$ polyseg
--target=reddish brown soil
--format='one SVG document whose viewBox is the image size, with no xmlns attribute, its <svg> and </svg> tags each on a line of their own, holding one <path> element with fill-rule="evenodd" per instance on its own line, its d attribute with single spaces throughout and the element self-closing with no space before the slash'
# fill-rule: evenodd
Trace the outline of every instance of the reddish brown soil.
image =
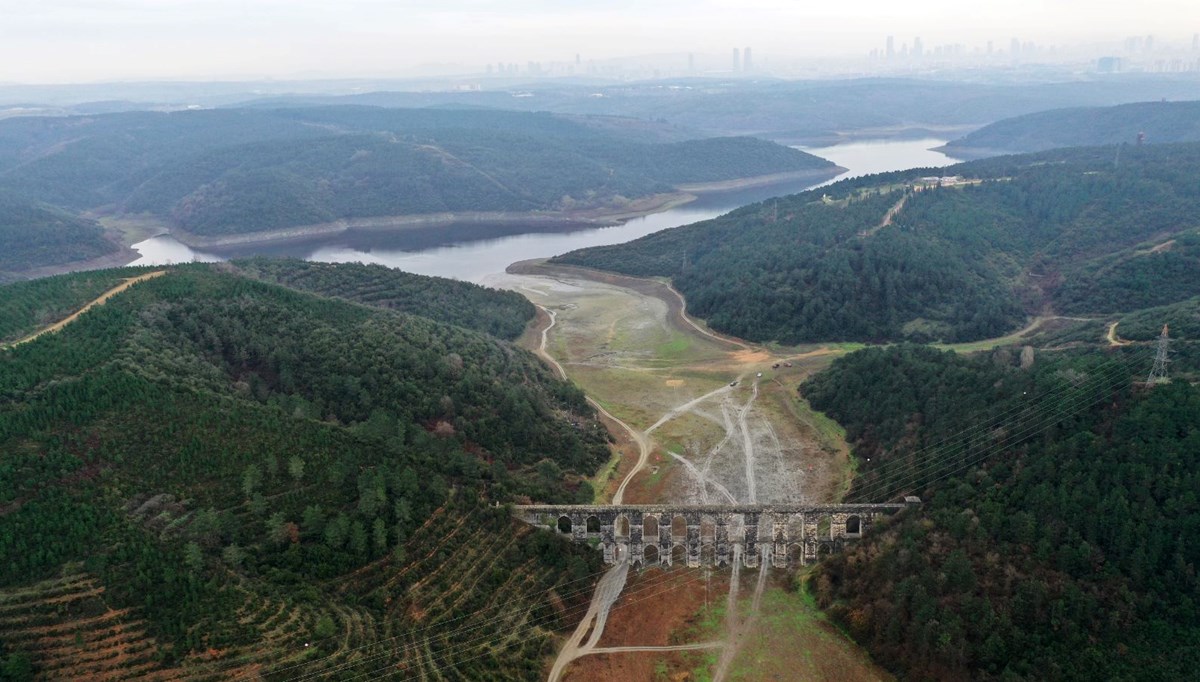
<svg viewBox="0 0 1200 682">
<path fill-rule="evenodd" d="M 695 569 L 671 570 L 651 569 L 631 574 L 625 589 L 610 615 L 597 648 L 621 646 L 661 646 L 692 642 L 679 640 L 679 633 L 689 629 L 706 600 L 706 583 L 701 572 Z M 680 654 L 672 652 L 633 652 L 627 653 L 589 655 L 579 659 L 569 667 L 564 678 L 567 682 L 607 682 L 615 680 L 641 681 L 655 679 L 655 664 L 660 661 L 668 661 L 668 670 L 677 670 L 681 665 Z M 728 591 L 728 573 L 713 571 L 707 586 L 707 598 L 713 603 L 723 601 Z"/>
<path fill-rule="evenodd" d="M 564 682 L 650 682 L 656 679 L 655 668 L 657 662 L 661 660 L 674 661 L 678 655 L 673 652 L 632 652 L 630 653 L 600 654 L 586 656 L 574 662 L 568 669 L 563 678 Z M 675 667 L 668 662 L 668 669 Z"/>
</svg>

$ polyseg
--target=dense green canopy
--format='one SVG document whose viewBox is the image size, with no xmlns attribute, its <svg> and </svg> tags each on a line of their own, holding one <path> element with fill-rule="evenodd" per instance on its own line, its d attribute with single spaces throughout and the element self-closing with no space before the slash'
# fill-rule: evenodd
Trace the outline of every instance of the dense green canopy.
<svg viewBox="0 0 1200 682">
<path fill-rule="evenodd" d="M 43 595 L 40 582 L 63 573 L 90 576 L 107 591 L 79 602 L 95 610 L 131 608 L 122 620 L 143 633 L 136 664 L 202 666 L 204 650 L 223 650 L 222 670 L 249 656 L 270 672 L 310 640 L 314 674 L 350 655 L 348 651 L 421 626 L 437 625 L 419 649 L 381 647 L 385 659 L 351 664 L 357 674 L 388 664 L 447 666 L 472 679 L 500 669 L 507 678 L 523 678 L 538 667 L 551 630 L 571 621 L 562 608 L 579 603 L 581 592 L 551 604 L 545 593 L 595 572 L 595 554 L 518 526 L 501 504 L 522 500 L 591 501 L 593 492 L 582 477 L 608 459 L 607 436 L 577 388 L 558 380 L 531 354 L 483 333 L 418 316 L 295 291 L 249 278 L 224 265 L 176 266 L 160 277 L 140 282 L 52 335 L 0 352 L 0 586 Z M 453 296 L 469 288 L 462 308 L 443 311 L 448 319 L 478 310 L 478 327 L 496 327 L 489 305 L 524 322 L 532 315 L 503 293 L 433 278 L 389 277 L 373 268 L 253 262 L 240 267 L 396 309 L 429 308 L 420 298 Z M 78 274 L 0 288 L 0 328 L 10 334 L 131 274 L 125 271 Z M 60 664 L 24 633 L 31 622 L 70 623 L 84 616 L 70 609 L 44 614 L 37 598 L 1 613 L 0 641 L 31 656 L 36 668 Z M 501 632 L 532 619 L 538 624 L 510 647 L 460 647 L 446 652 L 441 636 L 464 622 L 483 632 Z M 288 627 L 269 617 L 271 613 L 291 614 Z M 446 544 L 463 527 L 472 535 Z"/>
<path fill-rule="evenodd" d="M 1129 360 L 1097 354 L 1042 354 L 1030 369 L 1019 369 L 1017 355 L 1006 350 L 971 358 L 907 345 L 850 354 L 801 387 L 806 398 L 846 427 L 863 471 L 850 496 L 918 493 L 925 504 L 823 564 L 813 586 L 819 600 L 875 658 L 908 680 L 1185 680 L 1200 668 L 1200 543 L 1200 392 L 1185 380 L 1146 390 L 1131 391 L 1130 380 L 1140 378 L 1150 365 L 1146 350 L 1129 352 Z M 1033 405 L 1041 419 L 1017 418 Z"/>
<path fill-rule="evenodd" d="M 556 257 L 555 261 L 645 276 L 669 276 L 689 301 L 689 309 L 716 329 L 750 339 L 785 342 L 896 339 L 963 341 L 999 336 L 1050 305 L 1062 313 L 1109 314 L 1191 298 L 1200 287 L 1200 195 L 1195 188 L 1200 172 L 1200 143 L 1141 147 L 1071 149 L 968 163 L 937 171 L 918 169 L 844 181 L 825 188 L 745 207 L 716 219 L 660 232 L 623 245 L 591 248 Z M 943 175 L 964 177 L 967 182 L 939 187 L 920 178 Z"/>
</svg>

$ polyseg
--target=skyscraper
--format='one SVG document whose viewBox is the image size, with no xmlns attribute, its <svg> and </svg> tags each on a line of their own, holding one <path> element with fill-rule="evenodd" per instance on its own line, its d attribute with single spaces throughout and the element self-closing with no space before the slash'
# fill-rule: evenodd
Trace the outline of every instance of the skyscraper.
<svg viewBox="0 0 1200 682">
<path fill-rule="evenodd" d="M 740 52 L 738 48 L 733 48 L 732 53 L 732 71 L 736 73 L 741 70 L 741 65 Z"/>
<path fill-rule="evenodd" d="M 690 74 L 695 71 L 694 53 L 688 53 L 687 64 L 687 69 Z"/>
<path fill-rule="evenodd" d="M 913 42 L 912 55 L 919 58 L 923 55 L 923 42 L 920 37 L 916 37 Z"/>
<path fill-rule="evenodd" d="M 889 35 L 886 40 L 886 49 L 885 54 L 888 59 L 894 58 L 895 54 L 895 49 L 894 36 Z"/>
<path fill-rule="evenodd" d="M 752 60 L 752 56 L 751 47 L 745 47 L 743 53 L 743 71 L 747 72 L 751 71 L 753 67 Z"/>
</svg>

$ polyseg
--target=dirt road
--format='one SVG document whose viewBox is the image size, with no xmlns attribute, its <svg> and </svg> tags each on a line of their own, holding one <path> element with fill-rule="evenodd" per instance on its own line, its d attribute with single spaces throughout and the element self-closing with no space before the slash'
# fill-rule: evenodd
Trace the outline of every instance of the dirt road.
<svg viewBox="0 0 1200 682">
<path fill-rule="evenodd" d="M 759 561 L 759 573 L 750 608 L 745 618 L 738 618 L 736 609 L 730 609 L 728 620 L 729 625 L 725 646 L 719 659 L 712 678 L 713 682 L 723 682 L 728 675 L 733 662 L 746 639 L 754 627 L 757 615 L 759 614 L 772 560 L 770 543 L 762 543 Z"/>
<path fill-rule="evenodd" d="M 558 682 L 567 666 L 574 660 L 591 652 L 600 638 L 609 611 L 624 587 L 628 572 L 628 563 L 622 560 L 606 573 L 599 582 L 587 612 L 571 636 L 561 649 L 548 677 L 548 682 Z M 591 634 L 587 641 L 583 643 L 583 638 L 590 630 Z"/>
<path fill-rule="evenodd" d="M 831 501 L 849 469 L 814 427 L 798 426 L 795 384 L 839 352 L 826 349 L 769 349 L 715 334 L 687 316 L 684 297 L 666 283 L 591 272 L 572 268 L 538 269 L 489 283 L 522 292 L 538 304 L 540 324 L 532 329 L 524 342 L 561 377 L 569 376 L 587 392 L 589 401 L 610 425 L 625 431 L 638 446 L 636 463 L 623 465 L 611 499 L 615 505 L 633 499 L 688 503 Z M 724 635 L 718 642 L 707 632 L 696 641 L 664 647 L 661 640 L 650 643 L 625 627 L 626 639 L 599 648 L 609 610 L 655 610 L 653 603 L 639 604 L 632 594 L 622 594 L 628 567 L 622 563 L 607 574 L 593 596 L 587 615 L 568 639 L 553 664 L 548 679 L 557 682 L 578 672 L 588 679 L 609 664 L 611 657 L 587 658 L 594 655 L 722 649 L 718 674 L 727 676 L 739 668 L 738 650 L 762 626 L 758 610 L 769 587 L 770 556 L 763 554 L 754 591 L 740 590 L 741 550 L 737 544 L 725 602 Z"/>
<path fill-rule="evenodd" d="M 1132 342 L 1118 338 L 1116 334 L 1117 327 L 1119 323 L 1118 321 L 1113 321 L 1108 327 L 1106 334 L 1106 339 L 1111 347 L 1117 347 L 1130 345 Z"/>
<path fill-rule="evenodd" d="M 892 224 L 896 215 L 902 210 L 909 196 L 906 190 L 903 195 L 885 214 L 879 224 L 872 228 L 859 234 L 864 238 L 872 236 L 882 229 Z"/>
<path fill-rule="evenodd" d="M 594 648 L 589 653 L 596 655 L 618 653 L 655 652 L 688 651 L 702 650 L 723 647 L 726 643 L 721 641 L 706 642 L 677 645 L 655 646 L 629 646 Z"/>
<path fill-rule="evenodd" d="M 682 294 L 669 283 L 665 283 L 664 287 L 677 297 L 679 302 L 678 315 L 681 321 L 692 328 L 697 332 L 707 337 L 722 343 L 731 345 L 746 350 L 751 350 L 751 346 L 735 338 L 713 332 L 706 328 L 701 326 L 686 314 L 686 300 Z"/>
<path fill-rule="evenodd" d="M 113 297 L 121 293 L 138 282 L 144 281 L 164 275 L 167 271 L 155 271 L 135 277 L 124 279 L 121 284 L 108 290 L 73 314 L 49 326 L 11 344 L 7 347 L 15 347 L 32 341 L 44 335 L 57 332 L 94 307 L 102 305 Z"/>
<path fill-rule="evenodd" d="M 747 485 L 748 493 L 748 501 L 751 505 L 758 502 L 755 472 L 755 461 L 754 440 L 747 421 L 747 416 L 754 402 L 758 398 L 759 384 L 755 379 L 752 389 L 752 395 L 738 415 L 737 421 L 742 435 L 743 447 L 743 456 L 745 464 L 745 481 Z"/>
<path fill-rule="evenodd" d="M 634 476 L 646 465 L 651 449 L 650 443 L 646 435 L 634 429 L 626 423 L 613 415 L 591 397 L 586 397 L 587 401 L 601 414 L 625 430 L 639 446 L 639 458 L 637 463 L 624 479 L 613 497 L 612 504 L 622 504 L 625 489 Z M 560 378 L 567 379 L 567 374 L 561 363 L 547 352 L 548 333 L 555 326 L 557 319 L 557 314 L 541 305 L 536 306 L 549 317 L 550 323 L 540 330 L 541 339 L 539 347 L 535 350 L 536 354 L 553 367 Z"/>
</svg>

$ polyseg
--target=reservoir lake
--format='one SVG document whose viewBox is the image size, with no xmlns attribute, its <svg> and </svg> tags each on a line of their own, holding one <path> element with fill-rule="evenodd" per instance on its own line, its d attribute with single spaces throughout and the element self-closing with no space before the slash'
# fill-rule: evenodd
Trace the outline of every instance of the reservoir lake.
<svg viewBox="0 0 1200 682">
<path fill-rule="evenodd" d="M 702 195 L 688 204 L 607 227 L 571 225 L 462 223 L 406 228 L 389 231 L 356 231 L 277 243 L 243 244 L 197 251 L 164 234 L 132 245 L 141 255 L 132 265 L 155 265 L 195 261 L 215 261 L 256 255 L 300 258 L 313 261 L 377 263 L 411 272 L 478 282 L 488 276 L 502 272 L 513 262 L 556 255 L 580 248 L 621 243 L 665 229 L 713 218 L 745 205 L 778 196 L 792 194 L 848 177 L 918 167 L 942 167 L 956 161 L 930 149 L 945 144 L 945 140 L 931 138 L 915 140 L 868 140 L 820 148 L 800 148 L 849 169 L 845 173 L 821 185 L 786 183 Z"/>
</svg>

